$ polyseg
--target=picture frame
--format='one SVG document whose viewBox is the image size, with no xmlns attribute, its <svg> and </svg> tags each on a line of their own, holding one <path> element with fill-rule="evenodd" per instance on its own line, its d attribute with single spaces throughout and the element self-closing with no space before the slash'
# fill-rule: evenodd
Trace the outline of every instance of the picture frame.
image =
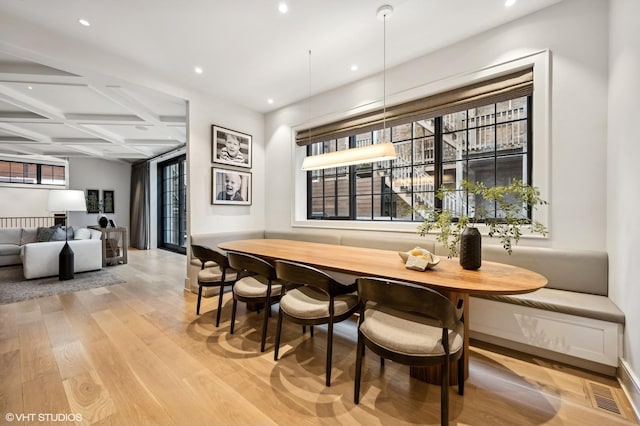
<svg viewBox="0 0 640 426">
<path fill-rule="evenodd" d="M 99 189 L 87 189 L 86 200 L 87 213 L 100 213 L 100 206 Z"/>
<path fill-rule="evenodd" d="M 115 213 L 114 196 L 114 191 L 112 190 L 103 190 L 103 205 L 104 213 Z"/>
<path fill-rule="evenodd" d="M 118 227 L 117 226 L 114 220 L 113 219 L 109 219 L 109 223 L 110 227 L 114 228 Z"/>
<path fill-rule="evenodd" d="M 252 176 L 250 172 L 241 171 L 232 169 L 220 168 L 212 167 L 212 181 L 211 204 L 236 205 L 251 205 L 252 201 Z"/>
<path fill-rule="evenodd" d="M 230 165 L 239 167 L 252 168 L 252 136 L 244 133 L 218 126 L 212 125 L 212 130 L 211 134 L 212 140 L 212 163 L 217 163 Z"/>
</svg>

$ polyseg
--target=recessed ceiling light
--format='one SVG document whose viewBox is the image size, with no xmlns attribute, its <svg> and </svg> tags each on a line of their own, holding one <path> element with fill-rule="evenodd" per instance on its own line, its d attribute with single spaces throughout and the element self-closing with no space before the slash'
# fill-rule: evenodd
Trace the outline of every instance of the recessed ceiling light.
<svg viewBox="0 0 640 426">
<path fill-rule="evenodd" d="M 270 98 L 270 99 L 267 100 L 268 105 L 269 104 L 273 104 L 274 102 L 274 100 Z"/>
<path fill-rule="evenodd" d="M 358 69 L 358 65 L 354 64 L 352 66 L 351 64 L 350 70 L 353 71 L 357 71 Z"/>
<path fill-rule="evenodd" d="M 517 0 L 506 0 L 505 3 L 505 7 L 509 7 L 515 4 Z"/>
<path fill-rule="evenodd" d="M 31 86 L 27 86 L 28 90 L 33 90 L 33 87 Z"/>
<path fill-rule="evenodd" d="M 85 19 L 81 18 L 79 18 L 78 21 L 80 24 L 87 27 L 91 25 L 89 21 Z"/>
<path fill-rule="evenodd" d="M 197 66 L 194 68 L 194 72 L 198 74 L 202 74 L 203 73 L 203 69 L 201 67 Z"/>
<path fill-rule="evenodd" d="M 278 5 L 278 10 L 282 13 L 284 14 L 288 12 L 288 5 L 286 3 L 282 2 Z"/>
</svg>

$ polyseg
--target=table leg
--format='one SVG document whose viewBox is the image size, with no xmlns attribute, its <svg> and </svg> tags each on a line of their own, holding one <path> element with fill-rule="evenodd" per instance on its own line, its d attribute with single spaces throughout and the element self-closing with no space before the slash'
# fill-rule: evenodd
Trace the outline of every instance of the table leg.
<svg viewBox="0 0 640 426">
<path fill-rule="evenodd" d="M 464 372 L 464 379 L 468 379 L 469 371 L 469 295 L 467 294 L 449 292 L 445 294 L 455 303 L 462 298 L 463 302 L 464 328 L 464 360 L 463 364 Z M 442 384 L 441 366 L 415 367 L 411 366 L 410 369 L 410 376 L 432 384 Z M 457 366 L 457 362 L 451 362 L 449 380 L 450 385 L 458 385 Z"/>
</svg>

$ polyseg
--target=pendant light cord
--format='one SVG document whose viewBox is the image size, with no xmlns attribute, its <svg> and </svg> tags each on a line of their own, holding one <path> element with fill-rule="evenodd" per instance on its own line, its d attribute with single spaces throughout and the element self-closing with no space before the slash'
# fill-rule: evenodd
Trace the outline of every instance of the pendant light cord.
<svg viewBox="0 0 640 426">
<path fill-rule="evenodd" d="M 308 52 L 308 100 L 307 104 L 308 114 L 308 118 L 309 122 L 308 126 L 308 140 L 309 146 L 311 143 L 311 127 L 310 123 L 311 117 L 311 49 L 309 49 Z"/>
<path fill-rule="evenodd" d="M 386 24 L 387 14 L 385 13 L 383 17 L 383 128 L 382 141 L 384 142 L 386 130 Z"/>
</svg>

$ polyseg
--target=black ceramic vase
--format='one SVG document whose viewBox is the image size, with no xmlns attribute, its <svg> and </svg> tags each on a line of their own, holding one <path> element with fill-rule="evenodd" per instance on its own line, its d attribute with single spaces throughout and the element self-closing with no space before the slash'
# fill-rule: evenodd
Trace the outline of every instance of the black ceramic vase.
<svg viewBox="0 0 640 426">
<path fill-rule="evenodd" d="M 482 237 L 479 231 L 476 227 L 465 227 L 461 234 L 460 241 L 460 264 L 463 269 L 474 270 L 481 268 L 481 245 Z"/>
<path fill-rule="evenodd" d="M 102 214 L 99 218 L 98 222 L 100 227 L 102 228 L 106 228 L 107 227 L 109 222 L 107 217 L 103 215 Z"/>
</svg>

